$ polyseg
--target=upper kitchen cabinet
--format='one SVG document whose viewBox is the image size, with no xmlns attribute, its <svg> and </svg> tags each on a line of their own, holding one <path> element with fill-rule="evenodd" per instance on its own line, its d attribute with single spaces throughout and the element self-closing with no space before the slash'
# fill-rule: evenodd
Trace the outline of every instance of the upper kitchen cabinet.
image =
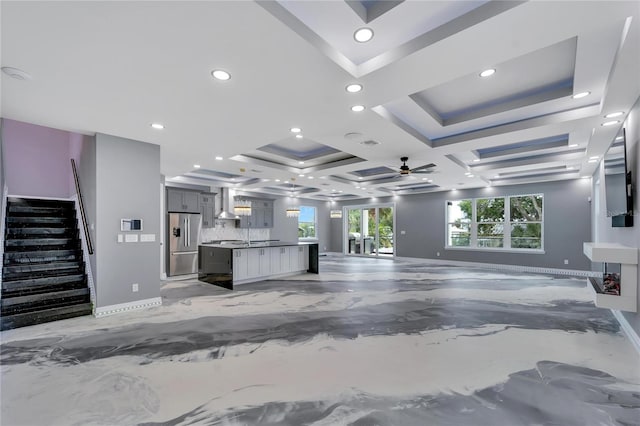
<svg viewBox="0 0 640 426">
<path fill-rule="evenodd" d="M 200 193 L 200 208 L 202 219 L 202 228 L 211 228 L 215 227 L 215 205 L 214 201 L 215 197 L 215 193 Z"/>
<path fill-rule="evenodd" d="M 177 188 L 167 188 L 167 195 L 166 199 L 167 207 L 167 212 L 196 213 L 201 213 L 200 206 L 200 194 L 198 191 L 194 191 Z"/>
</svg>

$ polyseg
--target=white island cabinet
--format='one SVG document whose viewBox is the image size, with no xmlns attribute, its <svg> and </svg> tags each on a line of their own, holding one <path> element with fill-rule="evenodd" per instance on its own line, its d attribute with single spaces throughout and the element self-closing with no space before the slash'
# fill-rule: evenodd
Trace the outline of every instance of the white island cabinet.
<svg viewBox="0 0 640 426">
<path fill-rule="evenodd" d="M 282 243 L 278 242 L 249 246 L 242 244 L 204 244 L 199 246 L 199 280 L 232 289 L 236 285 L 254 282 L 272 278 L 309 272 L 318 274 L 318 243 Z"/>
</svg>

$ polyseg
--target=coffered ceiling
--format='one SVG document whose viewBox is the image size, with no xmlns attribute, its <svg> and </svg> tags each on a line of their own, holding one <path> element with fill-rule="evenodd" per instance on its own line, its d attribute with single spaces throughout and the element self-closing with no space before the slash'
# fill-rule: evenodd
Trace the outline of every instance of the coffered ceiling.
<svg viewBox="0 0 640 426">
<path fill-rule="evenodd" d="M 328 1 L 1 2 L 1 65 L 22 69 L 32 77 L 21 81 L 2 73 L 2 117 L 88 134 L 100 132 L 161 145 L 162 172 L 168 179 L 280 195 L 293 193 L 316 199 L 344 199 L 590 177 L 640 94 L 640 1 L 338 1 Z M 433 163 L 430 173 L 399 175 L 403 155 L 410 169 Z M 364 44 L 354 40 L 354 32 L 363 26 L 373 30 L 373 38 Z M 210 72 L 221 68 L 232 75 L 228 81 L 215 80 Z M 356 83 L 363 87 L 358 93 L 347 92 L 346 86 Z M 623 115 L 609 120 L 605 115 L 623 111 Z M 488 68 L 496 71 L 489 77 L 479 75 Z M 162 131 L 151 127 L 152 122 L 164 124 Z M 364 111 L 351 111 L 354 105 L 363 105 Z M 576 100 L 573 95 L 584 92 L 589 94 Z M 601 125 L 610 120 L 621 121 L 610 126 Z"/>
</svg>

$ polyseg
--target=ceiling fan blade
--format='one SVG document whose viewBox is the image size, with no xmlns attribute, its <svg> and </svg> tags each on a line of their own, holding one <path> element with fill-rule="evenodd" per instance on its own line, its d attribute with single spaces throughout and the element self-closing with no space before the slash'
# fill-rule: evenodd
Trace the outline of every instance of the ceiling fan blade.
<svg viewBox="0 0 640 426">
<path fill-rule="evenodd" d="M 412 174 L 431 174 L 435 172 L 434 170 L 414 170 L 413 169 Z"/>
<path fill-rule="evenodd" d="M 431 168 L 436 166 L 436 165 L 432 163 L 428 163 L 430 164 L 423 165 L 412 169 L 412 172 L 420 171 L 421 170 Z"/>
</svg>

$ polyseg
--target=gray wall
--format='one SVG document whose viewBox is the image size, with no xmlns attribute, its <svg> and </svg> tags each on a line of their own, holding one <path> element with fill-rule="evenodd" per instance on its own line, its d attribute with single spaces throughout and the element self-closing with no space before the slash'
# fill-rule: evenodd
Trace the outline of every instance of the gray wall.
<svg viewBox="0 0 640 426">
<path fill-rule="evenodd" d="M 394 234 L 397 256 L 502 264 L 581 270 L 590 270 L 589 260 L 583 255 L 582 243 L 590 240 L 591 211 L 588 199 L 592 193 L 589 181 L 579 179 L 566 181 L 510 186 L 504 186 L 463 190 L 399 196 L 395 198 L 382 198 L 369 204 L 394 202 L 396 206 L 396 227 Z M 538 193 L 544 194 L 544 254 L 480 251 L 482 250 L 445 250 L 446 201 L 491 196 L 499 196 Z M 347 203 L 340 203 L 341 206 L 352 204 L 364 204 L 362 199 Z M 569 263 L 565 266 L 564 259 L 568 259 Z M 340 239 L 343 233 L 340 227 Z"/>
<path fill-rule="evenodd" d="M 612 228 L 611 223 L 611 218 L 606 216 L 606 195 L 603 183 L 603 170 L 602 165 L 594 177 L 594 193 L 598 192 L 601 201 L 598 211 L 594 211 L 594 240 L 598 242 L 609 242 L 622 244 L 630 247 L 639 248 L 640 244 L 640 216 L 639 211 L 640 189 L 638 183 L 640 160 L 640 97 L 630 112 L 624 124 L 626 132 L 627 160 L 627 169 L 632 171 L 634 207 L 634 226 L 629 228 Z M 640 314 L 629 312 L 621 312 L 636 332 L 640 336 Z M 640 284 L 640 268 L 638 268 L 638 281 Z M 640 308 L 640 292 L 638 292 L 638 305 Z M 599 178 L 601 184 L 595 184 Z"/>
<path fill-rule="evenodd" d="M 289 241 L 293 242 L 298 241 L 298 221 L 294 218 L 286 218 L 285 209 L 294 203 L 298 205 L 315 206 L 316 210 L 318 227 L 317 231 L 319 248 L 320 252 L 324 252 L 330 250 L 331 236 L 331 229 L 329 219 L 329 211 L 330 213 L 329 203 L 321 201 L 306 199 L 293 199 L 287 197 L 283 198 L 279 198 L 274 201 L 274 226 L 271 231 L 271 238 L 283 241 Z"/>
<path fill-rule="evenodd" d="M 158 275 L 160 268 L 159 246 L 160 242 L 160 150 L 159 146 L 97 133 L 96 139 L 95 220 L 95 242 L 97 255 L 96 282 L 97 306 L 101 307 L 157 297 L 160 295 L 160 283 Z M 117 236 L 120 232 L 120 218 L 139 218 L 143 220 L 143 234 L 155 234 L 156 242 L 118 243 Z M 132 293 L 132 283 L 139 283 L 139 292 Z"/>
</svg>

